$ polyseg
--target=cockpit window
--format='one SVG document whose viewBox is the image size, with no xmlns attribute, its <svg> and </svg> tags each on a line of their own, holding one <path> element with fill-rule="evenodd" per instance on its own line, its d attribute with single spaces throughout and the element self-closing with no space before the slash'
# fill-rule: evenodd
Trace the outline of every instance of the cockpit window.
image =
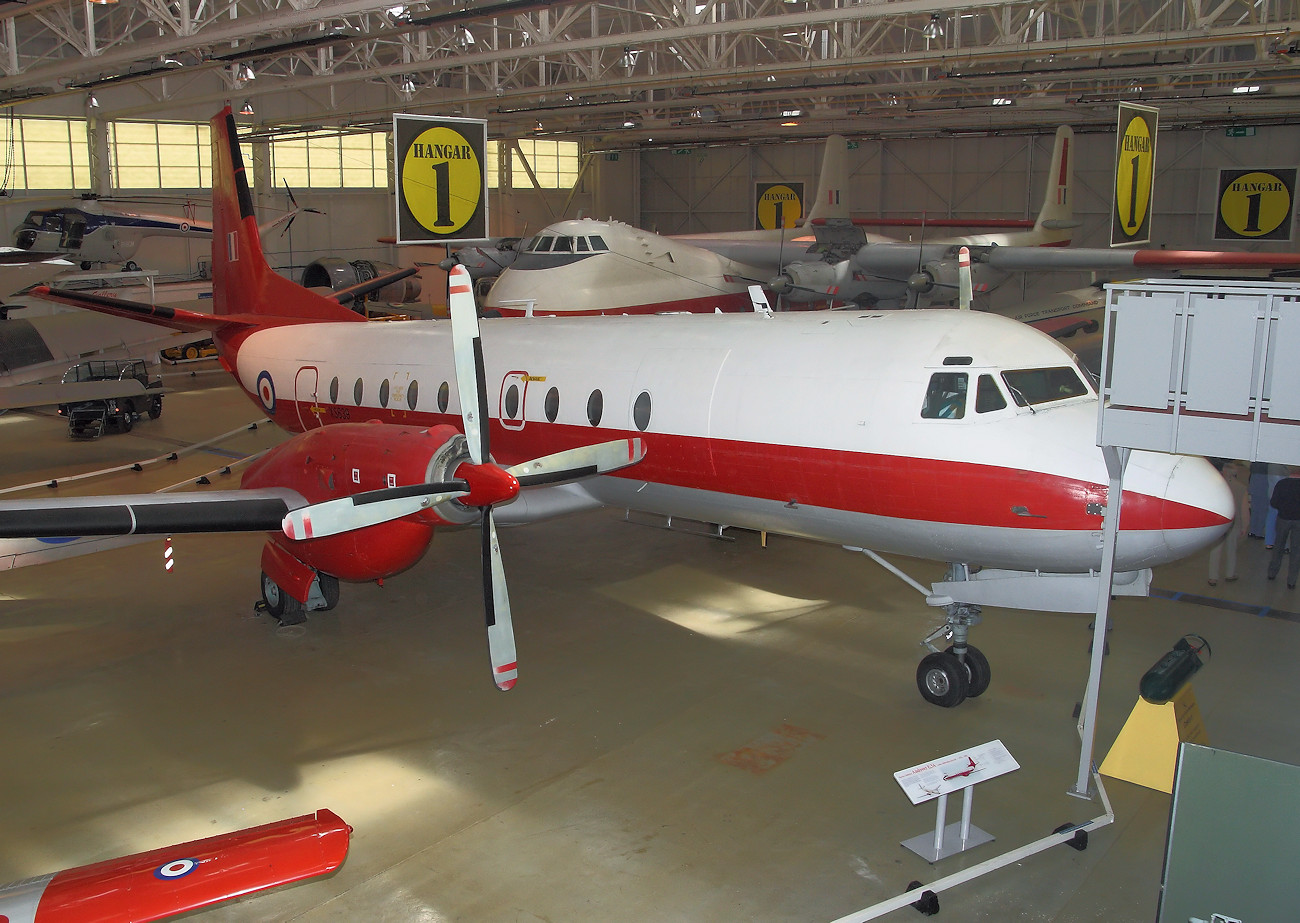
<svg viewBox="0 0 1300 923">
<path fill-rule="evenodd" d="M 1007 407 L 1007 402 L 992 375 L 986 374 L 981 374 L 978 379 L 975 409 L 977 413 L 984 413 L 1003 409 Z"/>
<path fill-rule="evenodd" d="M 576 252 L 590 252 L 590 247 L 588 239 L 584 237 L 574 239 L 576 240 Z"/>
<path fill-rule="evenodd" d="M 550 252 L 554 243 L 555 238 L 551 236 L 539 236 L 533 248 L 533 252 Z"/>
<path fill-rule="evenodd" d="M 921 411 L 921 417 L 925 419 L 962 419 L 964 415 L 968 382 L 967 373 L 945 372 L 937 372 L 932 375 Z"/>
<path fill-rule="evenodd" d="M 595 251 L 608 251 L 608 247 L 601 236 L 597 235 L 592 235 L 590 238 L 592 250 Z"/>
<path fill-rule="evenodd" d="M 569 253 L 573 252 L 573 248 L 574 241 L 572 237 L 556 237 L 552 252 L 561 253 Z"/>
<path fill-rule="evenodd" d="M 1002 377 L 1017 406 L 1029 406 L 1088 394 L 1086 386 L 1075 369 L 1070 367 L 1057 367 L 1003 372 Z"/>
</svg>

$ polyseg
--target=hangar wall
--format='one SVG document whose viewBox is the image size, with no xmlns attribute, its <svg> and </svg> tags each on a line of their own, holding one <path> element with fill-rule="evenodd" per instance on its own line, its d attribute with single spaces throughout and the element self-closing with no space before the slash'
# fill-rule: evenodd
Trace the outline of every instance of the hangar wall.
<svg viewBox="0 0 1300 923">
<path fill-rule="evenodd" d="M 780 180 L 803 181 L 807 199 L 813 197 L 823 149 L 819 142 L 620 152 L 616 160 L 598 152 L 577 191 L 510 190 L 491 194 L 494 233 L 527 234 L 563 217 L 610 217 L 667 234 L 752 228 L 755 182 Z M 1046 179 L 1052 135 L 863 141 L 850 151 L 850 209 L 863 216 L 1025 218 L 1037 213 Z M 1260 127 L 1254 137 L 1230 138 L 1222 131 L 1162 131 L 1158 138 L 1153 234 L 1154 246 L 1294 250 L 1292 243 L 1226 245 L 1212 240 L 1219 168 L 1246 166 L 1293 166 L 1300 162 L 1300 131 L 1293 127 Z M 442 258 L 441 247 L 406 252 L 378 240 L 393 233 L 392 198 L 387 191 L 328 191 L 296 190 L 300 203 L 325 211 L 327 216 L 303 215 L 287 233 L 274 232 L 264 241 L 273 266 L 299 268 L 320 255 L 383 260 L 401 265 Z M 1085 246 L 1108 245 L 1114 133 L 1077 134 L 1075 152 L 1076 243 Z M 143 244 L 136 262 L 163 272 L 193 272 L 204 257 L 203 249 L 154 239 Z M 1062 273 L 1013 281 L 991 297 L 994 304 L 1088 284 L 1087 273 Z M 54 197 L 41 193 L 0 201 L 0 218 L 8 232 L 31 207 L 48 207 Z M 263 169 L 256 187 L 257 204 L 267 221 L 288 203 L 283 190 L 269 190 Z M 207 201 L 206 190 L 189 192 L 197 202 Z M 917 229 L 898 229 L 898 236 L 920 236 Z"/>
</svg>

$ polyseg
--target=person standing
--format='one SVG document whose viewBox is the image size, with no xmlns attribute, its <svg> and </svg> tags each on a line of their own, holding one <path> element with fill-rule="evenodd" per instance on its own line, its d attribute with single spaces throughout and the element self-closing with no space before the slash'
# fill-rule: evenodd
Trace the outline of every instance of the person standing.
<svg viewBox="0 0 1300 923">
<path fill-rule="evenodd" d="M 1222 540 L 1210 550 L 1208 584 L 1213 587 L 1217 585 L 1222 571 L 1224 579 L 1229 582 L 1237 580 L 1237 559 L 1238 539 L 1246 536 L 1252 510 L 1247 483 L 1247 469 L 1245 463 L 1237 460 L 1228 460 L 1219 467 L 1219 460 L 1212 459 L 1224 477 L 1232 492 L 1236 506 L 1236 515 L 1233 525 L 1225 534 Z"/>
<path fill-rule="evenodd" d="M 1269 580 L 1275 579 L 1280 570 L 1282 558 L 1290 543 L 1292 547 L 1288 570 L 1287 587 L 1294 590 L 1300 573 L 1300 468 L 1292 468 L 1288 476 L 1276 484 L 1271 497 L 1271 506 L 1277 510 L 1277 531 L 1274 548 L 1268 566 L 1267 576 Z"/>
</svg>

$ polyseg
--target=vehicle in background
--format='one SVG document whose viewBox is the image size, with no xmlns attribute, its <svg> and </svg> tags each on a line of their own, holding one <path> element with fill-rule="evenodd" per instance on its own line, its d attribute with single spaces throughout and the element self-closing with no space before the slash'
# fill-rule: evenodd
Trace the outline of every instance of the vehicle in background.
<svg viewBox="0 0 1300 923">
<path fill-rule="evenodd" d="M 216 357 L 217 349 L 211 338 L 181 346 L 170 347 L 161 351 L 160 355 L 163 360 L 174 363 L 182 361 L 192 361 L 205 358 Z"/>
<path fill-rule="evenodd" d="M 141 359 L 124 360 L 93 360 L 81 363 L 69 369 L 60 382 L 65 385 L 98 382 L 114 382 L 119 386 L 111 396 L 100 397 L 58 405 L 58 413 L 68 419 L 70 436 L 74 438 L 98 438 L 112 425 L 120 432 L 129 432 L 138 418 L 146 413 L 150 419 L 157 419 L 162 413 L 163 385 L 161 377 L 149 377 L 146 363 Z"/>
</svg>

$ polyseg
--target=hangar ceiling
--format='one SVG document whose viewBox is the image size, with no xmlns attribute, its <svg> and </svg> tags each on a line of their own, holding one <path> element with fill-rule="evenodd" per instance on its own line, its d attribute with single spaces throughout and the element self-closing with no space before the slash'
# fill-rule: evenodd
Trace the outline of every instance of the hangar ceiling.
<svg viewBox="0 0 1300 923">
<path fill-rule="evenodd" d="M 1159 106 L 1162 127 L 1295 123 L 1300 89 L 1300 0 L 971 0 L 956 6 L 921 0 L 876 3 L 856 0 L 510 0 L 397 4 L 392 0 L 119 0 L 0 0 L 0 102 L 23 114 L 57 98 L 64 108 L 97 94 L 109 117 L 143 117 L 183 107 L 209 112 L 228 99 L 253 101 L 261 125 L 375 126 L 394 110 L 486 117 L 495 136 L 572 137 L 595 147 L 814 137 L 833 131 L 876 137 L 1038 130 L 1062 123 L 1112 125 L 1117 99 Z"/>
</svg>

